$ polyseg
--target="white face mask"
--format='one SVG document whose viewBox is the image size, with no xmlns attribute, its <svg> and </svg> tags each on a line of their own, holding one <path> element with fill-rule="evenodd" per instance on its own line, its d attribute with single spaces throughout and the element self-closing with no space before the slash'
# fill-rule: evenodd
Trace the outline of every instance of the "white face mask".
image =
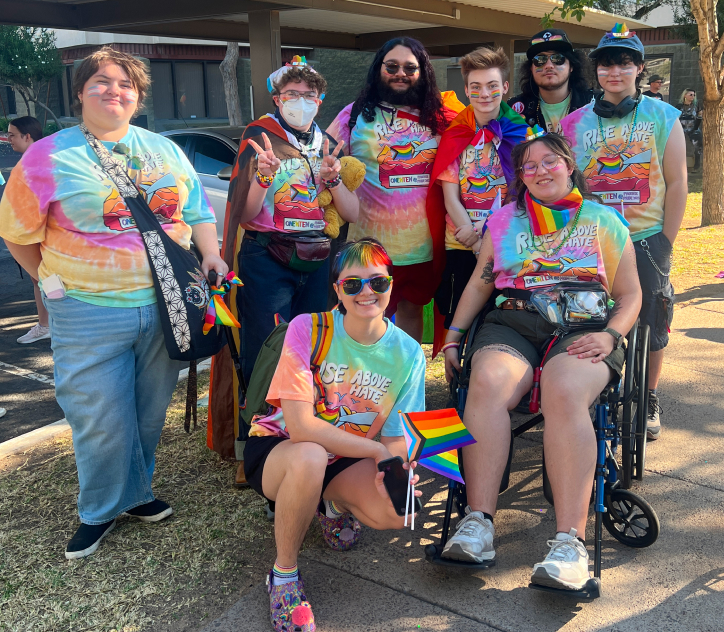
<svg viewBox="0 0 724 632">
<path fill-rule="evenodd" d="M 319 106 L 315 103 L 309 102 L 302 98 L 292 101 L 282 102 L 281 111 L 287 123 L 295 127 L 307 127 L 314 119 L 318 111 Z"/>
</svg>

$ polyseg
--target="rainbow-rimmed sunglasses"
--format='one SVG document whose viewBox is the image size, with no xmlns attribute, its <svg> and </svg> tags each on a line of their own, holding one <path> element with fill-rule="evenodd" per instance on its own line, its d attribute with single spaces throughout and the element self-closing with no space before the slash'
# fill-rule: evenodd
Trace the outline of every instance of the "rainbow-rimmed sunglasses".
<svg viewBox="0 0 724 632">
<path fill-rule="evenodd" d="M 359 294 L 367 283 L 375 294 L 382 294 L 388 292 L 392 283 L 392 276 L 387 276 L 379 275 L 367 279 L 363 279 L 358 277 L 349 277 L 336 281 L 336 284 L 341 287 L 342 291 L 345 295 L 352 296 Z"/>
</svg>

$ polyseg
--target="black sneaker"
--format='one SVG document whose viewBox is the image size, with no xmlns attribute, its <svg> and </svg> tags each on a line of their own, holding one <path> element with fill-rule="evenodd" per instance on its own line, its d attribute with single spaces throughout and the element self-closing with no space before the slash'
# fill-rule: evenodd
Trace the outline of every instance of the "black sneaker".
<svg viewBox="0 0 724 632">
<path fill-rule="evenodd" d="M 158 522 L 173 514 L 173 509 L 166 503 L 157 499 L 149 503 L 136 507 L 125 512 L 126 514 L 137 518 L 143 522 Z"/>
<path fill-rule="evenodd" d="M 82 523 L 69 543 L 66 549 L 65 554 L 66 559 L 70 560 L 83 558 L 92 554 L 97 550 L 102 539 L 111 532 L 116 525 L 115 519 L 99 525 L 90 525 Z"/>
<path fill-rule="evenodd" d="M 647 426 L 647 440 L 653 441 L 659 438 L 661 431 L 660 415 L 662 411 L 657 395 L 653 392 L 649 391 L 648 403 Z"/>
</svg>

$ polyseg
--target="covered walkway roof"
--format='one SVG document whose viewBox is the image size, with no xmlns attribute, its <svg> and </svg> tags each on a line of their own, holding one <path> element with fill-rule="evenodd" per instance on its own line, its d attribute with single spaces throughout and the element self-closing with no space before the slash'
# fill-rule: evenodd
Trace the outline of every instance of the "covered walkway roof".
<svg viewBox="0 0 724 632">
<path fill-rule="evenodd" d="M 460 2 L 445 0 L 81 0 L 0 0 L 0 24 L 223 41 L 250 42 L 250 53 L 254 112 L 265 112 L 273 105 L 265 87 L 268 75 L 282 64 L 281 45 L 359 50 L 375 50 L 393 36 L 408 35 L 421 41 L 433 55 L 460 57 L 480 45 L 491 43 L 502 46 L 511 58 L 516 51 L 524 51 L 531 35 L 541 30 L 541 17 L 562 3 L 552 0 L 467 0 Z M 565 30 L 576 45 L 591 46 L 598 42 L 602 34 L 622 18 L 590 8 L 581 22 L 558 22 L 554 25 Z M 648 28 L 643 22 L 625 19 L 631 29 Z"/>
<path fill-rule="evenodd" d="M 454 48 L 463 47 L 507 39 L 524 40 L 541 29 L 540 18 L 560 3 L 552 0 L 467 0 L 463 3 L 440 0 L 181 0 L 148 2 L 144 0 L 0 0 L 0 22 L 6 24 L 107 32 L 248 42 L 250 35 L 250 13 L 279 11 L 281 44 L 287 45 L 365 50 L 375 50 L 392 35 L 408 34 L 419 39 L 434 53 L 456 55 Z M 596 44 L 602 33 L 622 18 L 596 10 L 588 10 L 581 23 L 574 21 L 554 25 L 566 30 L 573 41 L 582 45 Z M 648 28 L 643 23 L 627 19 L 630 28 Z"/>
</svg>

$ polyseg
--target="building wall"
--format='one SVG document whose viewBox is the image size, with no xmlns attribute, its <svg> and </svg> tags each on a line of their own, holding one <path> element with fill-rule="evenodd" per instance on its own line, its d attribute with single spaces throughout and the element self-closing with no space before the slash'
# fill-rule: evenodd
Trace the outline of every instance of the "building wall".
<svg viewBox="0 0 724 632">
<path fill-rule="evenodd" d="M 670 104 L 676 105 L 683 90 L 689 88 L 694 88 L 700 101 L 702 100 L 704 88 L 699 66 L 699 49 L 693 49 L 685 43 L 645 46 L 646 58 L 655 55 L 672 55 L 671 83 L 670 88 Z"/>
</svg>

